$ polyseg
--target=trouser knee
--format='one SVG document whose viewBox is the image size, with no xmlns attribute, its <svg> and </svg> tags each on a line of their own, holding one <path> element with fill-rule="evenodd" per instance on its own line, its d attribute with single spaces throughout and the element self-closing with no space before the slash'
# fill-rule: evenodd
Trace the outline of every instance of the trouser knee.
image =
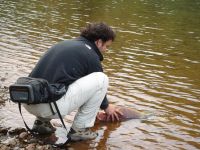
<svg viewBox="0 0 200 150">
<path fill-rule="evenodd" d="M 98 81 L 98 84 L 100 88 L 107 88 L 108 86 L 109 80 L 107 75 L 102 72 L 96 72 L 95 75 Z"/>
</svg>

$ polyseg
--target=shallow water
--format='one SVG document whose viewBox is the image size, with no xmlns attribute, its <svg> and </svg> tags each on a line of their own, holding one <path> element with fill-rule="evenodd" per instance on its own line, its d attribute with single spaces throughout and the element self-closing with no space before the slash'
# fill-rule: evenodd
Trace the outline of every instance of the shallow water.
<svg viewBox="0 0 200 150">
<path fill-rule="evenodd" d="M 47 0 L 41 1 L 32 0 L 28 1 L 22 0 L 19 2 L 12 0 L 0 1 L 0 101 L 8 101 L 7 87 L 15 81 L 19 76 L 24 76 L 28 75 L 42 54 L 52 45 L 62 40 L 77 37 L 79 34 L 79 29 L 89 22 L 98 21 L 105 21 L 115 29 L 117 33 L 117 38 L 105 56 L 103 64 L 105 73 L 109 76 L 110 82 L 108 95 L 111 102 L 116 104 L 130 107 L 142 111 L 153 112 L 155 115 L 146 120 L 132 120 L 120 123 L 105 124 L 101 124 L 95 127 L 101 135 L 97 139 L 89 142 L 74 143 L 70 146 L 73 150 L 78 148 L 87 149 L 162 149 L 200 149 L 200 83 L 200 17 L 200 1 L 196 0 L 159 0 L 155 1 L 151 0 L 119 1 L 114 0 L 92 1 L 72 1 L 68 0 L 50 1 Z M 6 102 L 2 102 L 0 108 L 0 124 L 4 126 L 23 126 L 16 104 Z M 28 113 L 24 112 L 27 122 L 31 124 L 33 119 Z"/>
</svg>

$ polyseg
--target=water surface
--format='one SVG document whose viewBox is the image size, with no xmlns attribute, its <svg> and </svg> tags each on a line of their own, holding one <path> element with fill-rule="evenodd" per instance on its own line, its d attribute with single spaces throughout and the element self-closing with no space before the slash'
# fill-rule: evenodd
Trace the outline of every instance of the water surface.
<svg viewBox="0 0 200 150">
<path fill-rule="evenodd" d="M 6 101 L 6 103 L 1 103 L 0 110 L 1 114 L 0 121 L 1 125 L 6 126 L 23 126 L 18 110 L 17 105 L 8 102 L 7 87 L 14 82 L 20 76 L 27 76 L 43 53 L 54 44 L 60 41 L 77 37 L 79 34 L 79 29 L 85 26 L 88 22 L 101 21 L 105 21 L 115 29 L 117 34 L 117 38 L 105 56 L 103 64 L 105 73 L 109 76 L 110 82 L 108 94 L 111 103 L 130 107 L 142 111 L 153 112 L 155 115 L 147 120 L 132 120 L 120 123 L 105 124 L 101 124 L 95 127 L 101 135 L 96 140 L 72 144 L 70 148 L 75 149 L 82 147 L 82 149 L 153 149 L 200 149 L 200 77 L 200 1 L 196 0 L 140 0 L 130 1 L 104 0 L 100 1 L 78 0 L 73 1 L 67 0 L 52 1 L 48 0 L 39 1 L 33 0 L 17 2 L 13 0 L 2 0 L 0 3 L 0 101 Z M 31 121 L 33 117 L 24 111 L 27 122 Z"/>
</svg>

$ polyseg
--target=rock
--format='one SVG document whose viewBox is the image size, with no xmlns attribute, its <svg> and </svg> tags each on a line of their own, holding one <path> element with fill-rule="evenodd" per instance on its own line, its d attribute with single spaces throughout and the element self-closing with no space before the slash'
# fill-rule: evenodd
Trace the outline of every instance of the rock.
<svg viewBox="0 0 200 150">
<path fill-rule="evenodd" d="M 5 81 L 7 79 L 4 77 L 0 79 L 0 81 Z"/>
<path fill-rule="evenodd" d="M 33 144 L 30 144 L 24 149 L 29 150 L 35 150 L 36 148 L 36 143 L 31 143 Z"/>
<path fill-rule="evenodd" d="M 38 150 L 46 150 L 45 147 L 46 146 L 42 146 L 40 145 L 35 148 Z"/>
<path fill-rule="evenodd" d="M 15 146 L 17 143 L 16 139 L 11 139 L 8 144 L 11 146 Z"/>
<path fill-rule="evenodd" d="M 46 145 L 44 146 L 45 150 L 53 150 L 52 146 L 50 145 Z"/>
<path fill-rule="evenodd" d="M 0 103 L 3 103 L 6 102 L 2 99 L 0 99 Z"/>
<path fill-rule="evenodd" d="M 22 143 L 19 143 L 18 147 L 20 148 L 17 150 L 25 150 L 25 148 L 26 144 Z"/>
<path fill-rule="evenodd" d="M 19 135 L 21 133 L 26 131 L 25 128 L 14 128 L 16 129 L 11 129 L 7 132 L 12 135 L 14 134 Z"/>
<path fill-rule="evenodd" d="M 21 134 L 20 132 L 19 139 L 23 139 L 22 140 L 26 138 L 28 135 L 28 133 L 26 132 L 22 132 Z"/>
<path fill-rule="evenodd" d="M 44 141 L 40 140 L 39 139 L 38 144 L 43 145 L 44 145 Z"/>
<path fill-rule="evenodd" d="M 2 142 L 4 144 L 7 146 L 15 146 L 17 144 L 17 140 L 14 138 L 10 138 Z"/>
<path fill-rule="evenodd" d="M 13 150 L 17 150 L 21 149 L 17 146 L 18 147 L 14 147 Z"/>
<path fill-rule="evenodd" d="M 3 150 L 9 150 L 11 149 L 7 146 L 3 144 L 0 144 L 0 149 Z"/>
<path fill-rule="evenodd" d="M 8 131 L 8 129 L 4 128 L 0 128 L 0 134 L 6 135 Z"/>
<path fill-rule="evenodd" d="M 53 150 L 52 146 L 50 145 L 36 145 L 36 149 L 39 150 Z"/>
<path fill-rule="evenodd" d="M 28 143 L 32 144 L 30 143 L 34 144 L 32 143 L 38 143 L 38 139 L 33 138 L 28 141 Z"/>
</svg>

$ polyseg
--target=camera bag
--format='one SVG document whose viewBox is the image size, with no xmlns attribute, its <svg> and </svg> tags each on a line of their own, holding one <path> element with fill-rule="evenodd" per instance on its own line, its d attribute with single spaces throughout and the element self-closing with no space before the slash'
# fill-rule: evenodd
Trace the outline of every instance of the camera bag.
<svg viewBox="0 0 200 150">
<path fill-rule="evenodd" d="M 16 83 L 10 86 L 9 89 L 10 97 L 12 102 L 18 103 L 19 111 L 21 115 L 26 128 L 32 134 L 38 134 L 36 133 L 35 133 L 29 128 L 24 119 L 22 115 L 21 108 L 21 103 L 24 103 L 32 105 L 36 104 L 45 103 L 49 103 L 52 113 L 55 114 L 55 113 L 53 110 L 51 103 L 53 103 L 60 119 L 62 123 L 64 128 L 66 129 L 63 119 L 61 115 L 58 107 L 56 101 L 62 97 L 66 92 L 66 89 L 64 84 L 54 83 L 56 84 L 49 84 L 47 80 L 39 78 L 23 77 L 21 77 L 17 79 Z"/>
</svg>

